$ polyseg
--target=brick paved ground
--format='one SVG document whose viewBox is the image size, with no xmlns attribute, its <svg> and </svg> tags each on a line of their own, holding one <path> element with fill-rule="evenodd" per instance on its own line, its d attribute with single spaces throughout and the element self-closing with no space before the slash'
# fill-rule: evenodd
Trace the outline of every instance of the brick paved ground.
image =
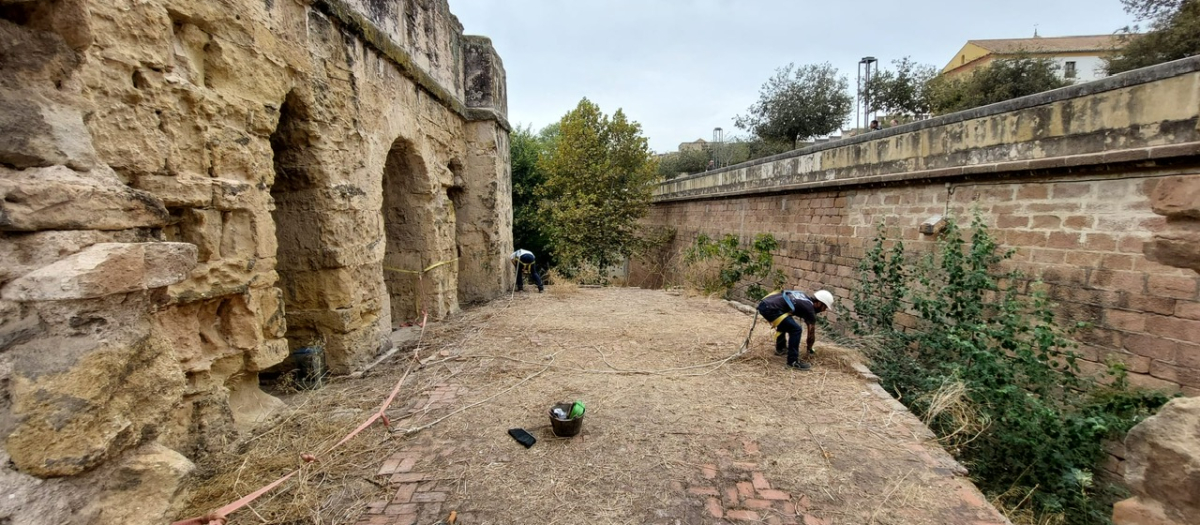
<svg viewBox="0 0 1200 525">
<path fill-rule="evenodd" d="M 552 351 L 563 368 L 536 378 L 516 390 L 415 435 L 382 441 L 373 461 L 373 482 L 387 489 L 374 496 L 356 522 L 360 525 L 431 525 L 456 510 L 459 525 L 647 523 L 657 525 L 768 523 L 816 525 L 871 523 L 882 525 L 1001 525 L 1007 523 L 964 476 L 964 470 L 938 446 L 926 428 L 868 377 L 839 368 L 827 352 L 818 356 L 814 373 L 786 372 L 763 339 L 751 357 L 728 364 L 714 373 L 665 377 L 616 374 L 575 375 L 569 370 L 663 365 L 646 363 L 647 348 L 686 347 L 708 359 L 728 354 L 728 342 L 744 336 L 746 317 L 719 303 L 698 306 L 655 292 L 588 290 L 583 301 L 545 295 L 518 297 L 518 308 L 494 308 L 486 332 L 470 334 L 470 342 L 451 349 L 448 362 L 418 376 L 416 392 L 390 413 L 397 427 L 408 428 L 426 424 L 466 405 L 488 399 L 535 371 Z M 590 403 L 582 434 L 572 439 L 555 438 L 549 430 L 546 402 L 583 398 Z M 690 334 L 677 343 L 659 321 L 681 310 L 696 325 L 677 329 Z M 525 427 L 539 442 L 526 450 L 505 434 L 512 427 Z M 525 362 L 453 360 L 456 356 L 500 353 L 498 349 Z M 613 311 L 627 306 L 640 314 L 622 317 Z"/>
<path fill-rule="evenodd" d="M 825 505 L 815 504 L 810 494 L 775 486 L 760 466 L 760 462 L 768 461 L 756 439 L 725 442 L 712 452 L 710 463 L 694 465 L 695 471 L 687 481 L 671 480 L 668 488 L 678 497 L 679 516 L 691 516 L 690 520 L 675 519 L 673 523 L 764 523 L 774 525 L 829 525 L 852 522 L 840 520 Z M 451 443 L 444 442 L 431 445 L 409 445 L 387 457 L 375 475 L 389 486 L 389 497 L 370 502 L 357 525 L 407 525 L 434 524 L 462 503 L 462 496 L 454 494 L 462 475 L 449 473 L 443 467 L 461 448 Z M 951 501 L 943 501 L 938 509 L 901 511 L 878 517 L 878 523 L 936 523 L 978 525 L 1001 525 L 1009 523 L 996 512 L 972 484 L 961 477 L 965 471 L 950 456 L 930 442 L 912 441 L 903 445 L 902 450 L 914 458 L 912 467 L 905 479 L 895 480 L 892 493 L 904 483 L 928 483 L 941 489 Z M 867 388 L 873 395 L 869 403 L 897 414 L 896 427 L 924 441 L 933 437 L 924 425 L 919 422 L 875 383 L 867 382 Z M 426 394 L 409 403 L 409 412 L 436 413 L 455 407 L 460 395 L 470 392 L 459 384 L 439 383 Z M 466 512 L 459 516 L 461 524 L 491 523 L 486 512 Z M 402 428 L 414 420 L 411 416 L 397 422 Z M 878 459 L 878 453 L 871 450 L 872 459 Z M 863 375 L 869 378 L 869 372 L 862 368 Z M 924 471 L 911 477 L 918 468 Z M 696 507 L 702 507 L 702 512 L 694 512 Z"/>
</svg>

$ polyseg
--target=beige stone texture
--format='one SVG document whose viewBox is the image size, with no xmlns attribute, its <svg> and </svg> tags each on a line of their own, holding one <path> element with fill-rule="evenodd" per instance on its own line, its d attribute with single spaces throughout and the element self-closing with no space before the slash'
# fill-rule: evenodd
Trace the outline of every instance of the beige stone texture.
<svg viewBox="0 0 1200 525">
<path fill-rule="evenodd" d="M 0 406 L 0 430 L 20 474 L 60 478 L 64 488 L 117 468 L 125 484 L 88 492 L 88 508 L 58 492 L 46 494 L 71 516 L 54 522 L 158 523 L 187 466 L 158 445 L 189 457 L 228 443 L 271 417 L 282 404 L 259 389 L 259 373 L 280 365 L 296 345 L 321 342 L 333 373 L 349 373 L 385 350 L 391 328 L 427 315 L 436 320 L 458 310 L 460 302 L 490 299 L 503 291 L 508 274 L 493 261 L 512 250 L 503 64 L 486 39 L 466 36 L 444 0 L 324 0 L 314 1 L 66 0 L 26 2 L 0 0 L 0 38 L 7 47 L 0 57 L 0 258 L 0 369 L 11 405 Z M 120 514 L 121 501 L 146 500 L 147 515 Z M 418 273 L 389 272 L 385 265 Z"/>
<path fill-rule="evenodd" d="M 0 167 L 0 231 L 85 230 L 119 230 L 164 226 L 168 218 L 167 209 L 156 199 L 147 193 L 127 187 L 116 176 L 99 169 L 83 174 L 61 166 L 15 171 Z"/>
<path fill-rule="evenodd" d="M 9 382 L 13 416 L 18 423 L 5 442 L 5 448 L 22 471 L 39 476 L 67 476 L 82 473 L 114 457 L 143 438 L 147 429 L 153 428 L 182 395 L 184 377 L 174 356 L 164 341 L 153 337 L 123 339 L 98 339 L 90 337 L 44 337 L 10 347 L 15 369 Z"/>
<path fill-rule="evenodd" d="M 85 248 L 79 252 L 13 280 L 0 289 L 0 297 L 12 301 L 44 301 L 86 299 L 165 287 L 183 280 L 196 264 L 196 246 L 186 243 L 98 243 Z"/>
<path fill-rule="evenodd" d="M 195 465 L 181 454 L 158 443 L 152 443 L 131 451 L 118 461 L 112 471 L 105 476 L 98 495 L 80 514 L 94 520 L 93 523 L 138 523 L 153 520 L 164 522 L 171 519 L 171 502 L 182 488 L 182 481 L 194 470 Z"/>
</svg>

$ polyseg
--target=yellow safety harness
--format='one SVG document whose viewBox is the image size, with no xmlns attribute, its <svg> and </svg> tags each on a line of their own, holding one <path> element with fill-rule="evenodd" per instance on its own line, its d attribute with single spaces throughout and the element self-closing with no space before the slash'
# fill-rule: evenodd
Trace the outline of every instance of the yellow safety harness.
<svg viewBox="0 0 1200 525">
<path fill-rule="evenodd" d="M 784 336 L 784 332 L 778 330 L 778 326 L 785 320 L 792 315 L 788 313 L 784 313 L 784 314 L 771 321 L 772 328 L 776 329 L 776 337 L 779 338 Z"/>
<path fill-rule="evenodd" d="M 518 259 L 513 259 L 513 264 L 518 266 L 518 264 L 522 266 L 523 271 L 529 272 L 532 266 L 536 261 L 533 263 L 526 263 L 522 262 Z"/>
<path fill-rule="evenodd" d="M 771 321 L 772 328 L 776 330 L 776 338 L 784 337 L 784 333 L 778 330 L 778 326 L 785 320 L 792 315 L 789 313 L 786 313 Z M 782 293 L 782 289 L 770 292 L 763 298 L 769 297 L 778 293 Z M 787 300 L 786 296 L 784 296 L 789 305 L 791 304 L 790 300 Z"/>
</svg>

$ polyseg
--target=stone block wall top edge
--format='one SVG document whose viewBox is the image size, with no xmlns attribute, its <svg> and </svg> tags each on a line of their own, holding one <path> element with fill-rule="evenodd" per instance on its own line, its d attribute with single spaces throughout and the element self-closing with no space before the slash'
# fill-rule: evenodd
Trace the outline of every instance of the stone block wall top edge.
<svg viewBox="0 0 1200 525">
<path fill-rule="evenodd" d="M 1059 171 L 1075 171 L 1091 166 L 1111 166 L 1122 163 L 1171 165 L 1179 159 L 1191 159 L 1200 156 L 1200 141 L 1171 145 L 1108 151 L 1088 154 L 1015 161 L 890 173 L 881 173 L 851 177 L 834 178 L 823 175 L 817 176 L 816 180 L 785 182 L 776 177 L 750 180 L 739 180 L 725 184 L 706 184 L 695 179 L 684 181 L 676 179 L 662 183 L 653 193 L 653 202 L 660 203 L 691 200 L 811 191 L 824 191 L 874 185 L 953 180 L 983 176 L 990 180 L 1028 176 L 1050 176 Z M 1121 155 L 1136 159 L 1126 161 Z M 679 189 L 669 189 L 674 184 Z"/>
<path fill-rule="evenodd" d="M 512 130 L 505 116 L 495 111 L 472 111 L 473 108 L 468 108 L 464 100 L 455 94 L 456 88 L 442 85 L 430 72 L 426 71 L 415 62 L 410 52 L 391 38 L 368 17 L 342 0 L 311 0 L 312 7 L 346 27 L 358 38 L 395 64 L 400 71 L 442 104 L 466 121 L 485 120 L 496 120 L 508 131 Z M 447 4 L 447 12 L 453 19 L 460 37 L 462 28 L 455 17 L 448 10 Z M 492 49 L 492 54 L 498 66 L 502 69 L 499 55 Z M 476 42 L 486 37 L 471 36 L 470 40 Z M 490 38 L 486 42 L 490 48 Z"/>
<path fill-rule="evenodd" d="M 1135 86 L 1200 72 L 1200 55 L 1135 70 L 1090 82 L 1052 90 L 898 126 L 815 145 L 754 160 L 716 170 L 678 178 L 671 181 L 692 180 L 766 164 L 797 158 L 820 152 L 883 139 L 888 139 L 913 132 L 996 115 Z"/>
</svg>

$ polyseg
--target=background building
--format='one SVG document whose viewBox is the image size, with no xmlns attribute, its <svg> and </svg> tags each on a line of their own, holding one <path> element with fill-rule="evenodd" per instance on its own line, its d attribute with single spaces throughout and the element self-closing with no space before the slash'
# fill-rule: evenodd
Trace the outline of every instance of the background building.
<svg viewBox="0 0 1200 525">
<path fill-rule="evenodd" d="M 952 76 L 967 74 L 998 59 L 1013 58 L 1021 56 L 1050 59 L 1058 66 L 1057 71 L 1060 77 L 1080 82 L 1095 80 L 1106 76 L 1103 60 L 1121 47 L 1122 43 L 1118 35 L 1104 35 L 1049 37 L 1009 39 L 970 40 L 962 47 L 942 70 L 942 74 Z"/>
</svg>

